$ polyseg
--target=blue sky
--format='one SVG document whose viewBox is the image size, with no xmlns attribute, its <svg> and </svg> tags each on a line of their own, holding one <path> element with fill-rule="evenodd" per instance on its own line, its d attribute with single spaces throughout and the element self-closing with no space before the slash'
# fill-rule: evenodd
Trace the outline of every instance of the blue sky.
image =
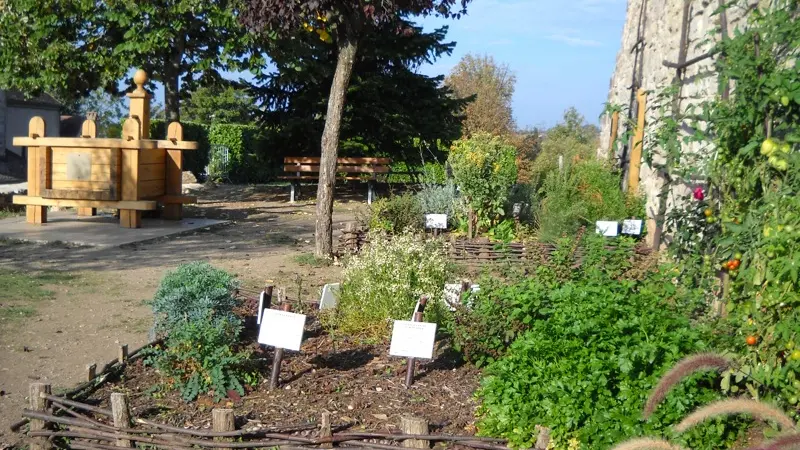
<svg viewBox="0 0 800 450">
<path fill-rule="evenodd" d="M 552 126 L 560 119 L 565 109 L 573 105 L 584 115 L 589 123 L 597 123 L 607 97 L 609 83 L 620 44 L 626 11 L 626 0 L 473 0 L 468 7 L 468 15 L 458 20 L 446 20 L 430 17 L 419 21 L 427 31 L 443 24 L 449 25 L 448 39 L 458 42 L 452 56 L 438 60 L 435 64 L 422 67 L 421 72 L 430 75 L 447 73 L 465 53 L 490 54 L 498 61 L 507 64 L 518 78 L 513 102 L 514 116 L 519 126 Z"/>
</svg>

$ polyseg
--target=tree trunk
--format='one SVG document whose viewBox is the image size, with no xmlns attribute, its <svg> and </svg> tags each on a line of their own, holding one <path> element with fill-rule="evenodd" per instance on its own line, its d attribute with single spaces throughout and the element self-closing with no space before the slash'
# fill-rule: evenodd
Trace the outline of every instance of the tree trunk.
<svg viewBox="0 0 800 450">
<path fill-rule="evenodd" d="M 340 130 L 346 94 L 355 60 L 357 49 L 357 43 L 353 40 L 347 40 L 339 44 L 336 68 L 329 96 L 327 114 L 321 144 L 321 154 L 316 209 L 315 256 L 320 257 L 329 257 L 332 253 L 332 218 L 336 170 Z"/>
<path fill-rule="evenodd" d="M 179 93 L 180 56 L 171 55 L 167 58 L 165 70 L 165 76 L 163 81 L 164 87 L 164 105 L 166 118 L 168 122 L 179 121 L 180 116 Z M 176 58 L 178 61 L 176 65 Z"/>
</svg>

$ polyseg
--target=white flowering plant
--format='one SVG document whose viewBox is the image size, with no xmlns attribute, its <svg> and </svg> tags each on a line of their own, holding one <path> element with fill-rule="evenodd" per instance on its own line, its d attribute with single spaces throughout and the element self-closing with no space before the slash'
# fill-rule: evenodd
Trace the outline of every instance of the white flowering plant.
<svg viewBox="0 0 800 450">
<path fill-rule="evenodd" d="M 427 296 L 429 300 L 425 313 L 424 321 L 441 323 L 446 316 L 446 309 L 443 303 L 443 292 L 448 273 L 448 261 L 440 242 L 428 241 L 408 231 L 388 237 L 384 232 L 372 232 L 369 237 L 370 243 L 357 255 L 348 260 L 345 267 L 336 310 L 321 317 L 323 325 L 331 333 L 380 342 L 390 336 L 393 320 L 410 320 L 417 301 L 422 296 Z"/>
</svg>

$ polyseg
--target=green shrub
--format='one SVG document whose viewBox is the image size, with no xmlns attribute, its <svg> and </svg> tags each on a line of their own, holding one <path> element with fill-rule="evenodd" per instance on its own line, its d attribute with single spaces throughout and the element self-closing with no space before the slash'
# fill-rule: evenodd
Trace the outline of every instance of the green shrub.
<svg viewBox="0 0 800 450">
<path fill-rule="evenodd" d="M 457 215 L 463 215 L 463 203 L 457 194 L 455 185 L 450 181 L 443 185 L 425 184 L 416 195 L 420 208 L 421 214 L 446 214 L 450 224 L 457 224 Z"/>
<path fill-rule="evenodd" d="M 559 134 L 551 136 L 547 136 L 541 144 L 541 150 L 529 166 L 530 178 L 531 183 L 538 186 L 552 173 L 558 171 L 559 165 L 559 156 L 563 156 L 564 165 L 568 165 L 583 160 L 590 160 L 595 159 L 595 150 L 598 146 L 591 142 L 586 142 L 577 137 L 564 134 Z"/>
<path fill-rule="evenodd" d="M 193 262 L 187 264 L 183 264 L 173 271 L 168 272 L 162 280 L 153 299 L 150 303 L 155 317 L 154 331 L 159 335 L 170 334 L 178 326 L 187 323 L 219 318 L 231 318 L 236 301 L 232 296 L 232 291 L 239 285 L 234 277 L 222 270 L 215 268 L 206 262 Z"/>
<path fill-rule="evenodd" d="M 441 247 L 433 241 L 425 241 L 410 233 L 399 234 L 389 237 L 382 233 L 370 232 L 370 245 L 348 261 L 344 269 L 338 304 L 335 313 L 321 318 L 325 327 L 334 333 L 374 340 L 387 338 L 391 331 L 392 319 L 410 320 L 416 302 L 423 294 L 429 297 L 429 306 L 425 312 L 425 320 L 441 322 L 445 316 L 442 302 L 444 285 L 447 278 L 447 259 Z"/>
<path fill-rule="evenodd" d="M 244 391 L 240 380 L 243 375 L 243 365 L 247 359 L 248 353 L 235 351 L 233 347 L 241 330 L 241 321 L 232 317 L 214 317 L 210 314 L 203 320 L 186 321 L 178 324 L 172 328 L 162 347 L 150 351 L 145 362 L 155 367 L 167 380 L 167 387 L 179 389 L 184 400 L 189 401 L 194 400 L 199 394 L 211 393 L 217 402 L 227 395 L 228 390 L 233 390 L 244 396 Z"/>
<path fill-rule="evenodd" d="M 370 230 L 382 230 L 392 233 L 400 233 L 407 229 L 414 230 L 422 230 L 424 226 L 424 217 L 419 203 L 416 196 L 411 193 L 405 193 L 401 195 L 393 195 L 387 198 L 381 198 L 371 204 L 370 211 Z"/>
<path fill-rule="evenodd" d="M 450 153 L 449 162 L 452 168 L 455 181 L 469 205 L 478 216 L 481 226 L 486 227 L 493 225 L 503 217 L 505 213 L 506 202 L 511 188 L 516 182 L 517 173 L 516 156 L 516 149 L 501 138 L 485 134 L 477 134 L 469 139 L 457 141 L 453 145 Z"/>
</svg>

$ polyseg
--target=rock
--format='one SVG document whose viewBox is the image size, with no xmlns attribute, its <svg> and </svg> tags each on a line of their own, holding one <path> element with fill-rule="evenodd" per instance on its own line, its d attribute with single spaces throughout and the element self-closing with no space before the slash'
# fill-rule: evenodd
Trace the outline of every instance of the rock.
<svg viewBox="0 0 800 450">
<path fill-rule="evenodd" d="M 192 172 L 188 171 L 184 171 L 182 174 L 182 183 L 185 184 L 197 184 L 198 182 L 197 178 L 196 178 Z"/>
</svg>

